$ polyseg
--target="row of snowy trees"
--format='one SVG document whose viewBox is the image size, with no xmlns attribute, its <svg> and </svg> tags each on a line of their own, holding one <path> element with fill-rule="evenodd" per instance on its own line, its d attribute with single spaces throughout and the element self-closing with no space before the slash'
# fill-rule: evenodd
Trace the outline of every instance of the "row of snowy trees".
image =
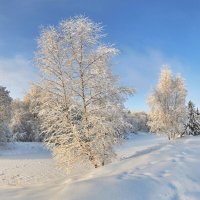
<svg viewBox="0 0 200 200">
<path fill-rule="evenodd" d="M 31 105 L 32 99 L 30 99 L 27 95 L 23 101 L 19 100 L 12 100 L 12 99 L 9 94 L 9 90 L 8 92 L 5 87 L 0 86 L 0 143 L 3 143 L 9 141 L 25 141 L 29 142 L 36 141 L 41 141 L 42 137 L 40 133 L 40 128 L 39 119 L 37 115 L 31 110 Z"/>
<path fill-rule="evenodd" d="M 26 95 L 23 100 L 15 99 L 17 100 L 12 100 L 10 96 L 8 91 L 3 86 L 0 94 L 1 100 L 0 104 L 2 108 L 4 108 L 0 114 L 1 117 L 7 117 L 2 120 L 1 129 L 1 141 L 14 141 L 29 142 L 42 141 L 44 138 L 44 134 L 42 134 L 39 114 L 39 110 L 41 110 L 42 98 L 42 92 L 44 96 L 42 88 L 35 85 L 30 90 Z M 148 115 L 144 112 L 132 112 L 124 110 L 123 115 L 123 119 L 127 124 L 121 132 L 121 136 L 125 133 L 135 133 L 140 131 L 145 132 L 149 131 L 147 124 L 148 119 Z"/>
<path fill-rule="evenodd" d="M 192 135 L 200 135 L 200 115 L 198 109 L 196 109 L 194 105 L 190 100 L 186 110 L 185 102 L 186 90 L 184 89 L 184 85 L 183 81 L 180 76 L 180 75 L 174 78 L 170 70 L 169 69 L 165 69 L 161 71 L 161 76 L 159 84 L 149 99 L 149 102 L 152 106 L 152 108 L 149 116 L 143 112 L 136 113 L 124 111 L 123 113 L 120 113 L 127 125 L 121 132 L 121 134 L 129 132 L 136 132 L 140 131 L 144 132 L 148 132 L 150 126 L 152 132 L 163 133 L 167 134 L 170 140 L 171 139 L 181 136 L 185 134 Z M 13 134 L 13 139 L 16 141 L 41 141 L 43 137 L 41 133 L 41 125 L 39 117 L 39 111 L 41 110 L 42 100 L 42 93 L 44 97 L 43 88 L 36 86 L 34 86 L 25 97 L 23 101 L 15 100 L 11 103 L 11 107 L 12 117 L 9 125 L 10 129 Z M 5 127 L 9 127 L 4 125 L 4 131 L 8 137 L 10 131 Z M 3 90 L 8 96 L 8 92 L 4 88 Z M 9 110 L 8 107 L 4 106 L 5 107 Z M 8 125 L 8 119 L 7 122 Z"/>
</svg>

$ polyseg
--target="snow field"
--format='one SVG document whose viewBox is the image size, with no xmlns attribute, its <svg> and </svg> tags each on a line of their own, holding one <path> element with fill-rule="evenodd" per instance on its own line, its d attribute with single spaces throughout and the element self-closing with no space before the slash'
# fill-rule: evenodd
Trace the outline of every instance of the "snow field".
<svg viewBox="0 0 200 200">
<path fill-rule="evenodd" d="M 44 183 L 45 182 L 63 177 L 65 175 L 61 171 L 57 169 L 55 164 L 49 151 L 43 147 L 43 145 L 39 143 L 33 143 L 35 142 L 30 143 L 11 143 L 6 146 L 0 147 L 0 187 L 5 185 L 10 186 L 20 186 Z"/>
<path fill-rule="evenodd" d="M 16 155 L 6 155 L 0 156 L 0 164 L 1 172 L 5 167 L 4 162 L 11 163 L 6 168 L 9 173 L 6 174 L 7 182 L 16 179 L 9 175 L 11 170 L 12 175 L 19 174 L 20 177 L 25 176 L 31 177 L 29 173 L 33 173 L 34 178 L 29 178 L 26 182 L 24 179 L 23 184 L 17 184 L 16 180 L 14 185 L 1 181 L 0 193 L 1 199 L 18 199 L 23 200 L 27 199 L 36 200 L 36 199 L 77 200 L 142 200 L 146 199 L 151 200 L 196 200 L 200 199 L 200 172 L 199 168 L 200 164 L 200 137 L 188 137 L 177 140 L 173 142 L 169 142 L 166 138 L 148 134 L 138 134 L 140 135 L 131 136 L 122 146 L 116 147 L 118 158 L 111 164 L 101 168 L 91 171 L 84 175 L 74 176 L 67 177 L 56 169 L 49 152 L 45 150 L 40 149 L 39 153 L 23 155 L 28 159 L 30 165 L 20 170 L 15 166 L 12 172 L 12 167 L 17 165 L 22 166 L 27 160 L 19 156 L 15 158 Z M 44 178 L 39 179 L 39 174 L 44 174 Z"/>
</svg>

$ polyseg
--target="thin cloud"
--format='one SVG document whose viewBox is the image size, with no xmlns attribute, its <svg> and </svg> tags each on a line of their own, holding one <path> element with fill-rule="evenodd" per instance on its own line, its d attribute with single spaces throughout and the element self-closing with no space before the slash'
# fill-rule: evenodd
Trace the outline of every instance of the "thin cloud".
<svg viewBox="0 0 200 200">
<path fill-rule="evenodd" d="M 17 56 L 13 58 L 0 58 L 0 85 L 7 87 L 7 89 L 11 92 L 11 96 L 14 98 L 22 98 L 25 93 L 29 87 L 31 82 L 37 80 L 38 74 L 37 76 L 37 71 L 33 66 L 30 60 L 27 59 L 21 56 Z"/>
<path fill-rule="evenodd" d="M 179 60 L 178 59 L 169 57 L 162 53 L 161 51 L 153 49 L 149 49 L 143 52 L 139 52 L 134 50 L 135 49 L 128 49 L 126 48 L 121 54 L 118 59 L 117 71 L 122 77 L 122 81 L 139 89 L 144 88 L 149 88 L 152 84 L 153 86 L 158 79 L 158 76 L 161 68 L 165 64 L 169 65 L 172 68 L 173 72 L 178 73 L 178 72 L 183 73 L 187 70 L 186 66 Z"/>
<path fill-rule="evenodd" d="M 136 110 L 147 110 L 148 108 L 146 104 L 146 100 L 148 95 L 152 89 L 158 81 L 160 71 L 163 65 L 168 64 L 174 73 L 179 73 L 183 75 L 187 74 L 188 69 L 183 62 L 178 59 L 174 57 L 169 57 L 159 50 L 153 49 L 147 49 L 144 51 L 140 52 L 133 49 L 128 48 L 124 48 L 117 60 L 116 65 L 115 72 L 120 76 L 122 84 L 123 84 L 136 88 L 136 93 L 133 97 L 129 98 L 126 104 L 129 109 Z"/>
</svg>

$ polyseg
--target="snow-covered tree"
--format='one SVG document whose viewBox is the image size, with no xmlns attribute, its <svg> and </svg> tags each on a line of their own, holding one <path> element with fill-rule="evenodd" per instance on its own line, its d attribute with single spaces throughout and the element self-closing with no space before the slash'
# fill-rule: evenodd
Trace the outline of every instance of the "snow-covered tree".
<svg viewBox="0 0 200 200">
<path fill-rule="evenodd" d="M 187 112 L 188 118 L 186 126 L 186 134 L 191 135 L 199 135 L 200 133 L 200 123 L 199 112 L 197 108 L 196 110 L 194 103 L 191 101 L 189 101 L 188 105 L 187 109 L 188 107 L 188 114 Z"/>
<path fill-rule="evenodd" d="M 24 102 L 29 105 L 29 109 L 32 114 L 33 114 L 35 118 L 38 118 L 39 111 L 41 108 L 41 98 L 42 100 L 41 96 L 44 95 L 44 92 L 43 92 L 41 87 L 40 86 L 33 84 L 35 85 L 32 85 L 30 89 L 27 93 L 24 98 Z"/>
<path fill-rule="evenodd" d="M 127 125 L 123 117 L 124 108 L 123 103 L 127 95 L 132 94 L 132 89 L 118 86 L 118 78 L 112 75 L 110 64 L 111 58 L 119 52 L 112 46 L 101 43 L 101 39 L 104 35 L 102 31 L 102 26 L 83 16 L 79 16 L 61 22 L 58 27 L 51 26 L 42 30 L 41 36 L 38 41 L 38 50 L 36 56 L 37 64 L 42 72 L 43 80 L 40 86 L 44 92 L 40 99 L 41 107 L 39 114 L 42 121 L 43 133 L 45 134 L 47 143 L 51 147 L 56 158 L 64 167 L 69 168 L 79 163 L 92 165 L 98 167 L 110 162 L 114 155 L 112 148 L 113 144 Z"/>
<path fill-rule="evenodd" d="M 152 132 L 167 134 L 169 139 L 174 139 L 181 136 L 184 132 L 185 129 L 184 126 L 186 118 L 186 107 L 185 100 L 187 92 L 185 86 L 183 79 L 179 74 L 174 78 L 171 71 L 169 68 L 165 67 L 161 72 L 159 83 L 153 91 L 148 100 L 150 108 L 149 119 L 149 123 L 148 123 L 150 127 Z"/>
<path fill-rule="evenodd" d="M 26 96 L 26 99 L 22 101 L 20 100 L 14 100 L 12 103 L 12 117 L 10 125 L 13 136 L 14 141 L 30 142 L 35 141 L 40 141 L 40 137 L 39 133 L 40 133 L 39 125 L 37 116 L 32 113 L 30 109 L 30 100 L 29 102 Z"/>
<path fill-rule="evenodd" d="M 5 87 L 0 86 L 0 142 L 4 142 L 8 141 L 9 137 L 10 137 L 10 133 L 9 126 L 8 127 L 11 117 L 11 105 L 12 99 L 9 94 L 9 90 L 8 92 Z"/>
<path fill-rule="evenodd" d="M 132 125 L 133 129 L 133 132 L 149 132 L 148 119 L 148 114 L 144 112 L 130 112 L 129 115 L 129 120 Z"/>
</svg>

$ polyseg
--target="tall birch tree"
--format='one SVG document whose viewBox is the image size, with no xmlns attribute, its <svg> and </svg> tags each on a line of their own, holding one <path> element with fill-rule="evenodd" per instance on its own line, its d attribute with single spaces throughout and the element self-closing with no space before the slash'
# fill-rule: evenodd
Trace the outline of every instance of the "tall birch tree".
<svg viewBox="0 0 200 200">
<path fill-rule="evenodd" d="M 43 120 L 42 124 L 43 132 L 46 136 L 46 143 L 51 147 L 56 158 L 65 168 L 86 163 L 95 167 L 101 166 L 111 161 L 114 156 L 112 148 L 114 143 L 128 124 L 124 120 L 122 112 L 124 112 L 123 103 L 127 96 L 133 93 L 132 89 L 118 86 L 118 78 L 112 74 L 111 67 L 111 58 L 117 54 L 118 50 L 111 45 L 102 44 L 102 39 L 105 35 L 102 28 L 101 24 L 95 23 L 86 17 L 79 16 L 61 22 L 57 27 L 51 26 L 43 29 L 38 40 L 38 50 L 36 56 L 37 64 L 42 73 L 43 80 L 40 86 L 43 92 L 42 98 L 40 98 L 41 104 L 40 116 Z"/>
</svg>

